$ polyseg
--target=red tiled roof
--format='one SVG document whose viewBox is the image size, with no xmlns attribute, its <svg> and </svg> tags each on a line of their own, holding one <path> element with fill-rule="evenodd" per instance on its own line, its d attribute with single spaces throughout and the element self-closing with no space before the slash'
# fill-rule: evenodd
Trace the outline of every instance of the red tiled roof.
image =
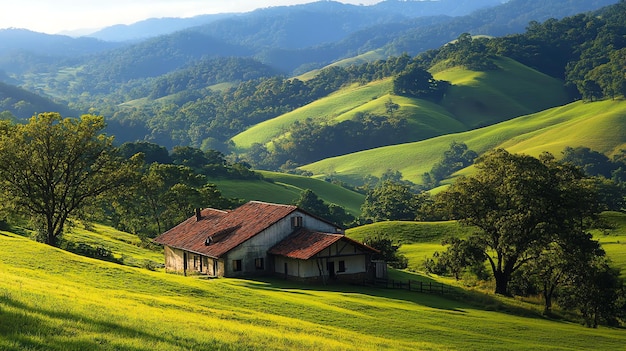
<svg viewBox="0 0 626 351">
<path fill-rule="evenodd" d="M 274 204 L 255 201 L 251 201 L 231 211 L 224 211 L 212 209 L 205 209 L 201 211 L 201 220 L 197 220 L 195 215 L 154 239 L 156 243 L 212 257 L 219 257 L 226 253 L 288 215 L 297 209 L 297 206 Z M 204 245 L 208 237 L 214 238 L 210 246 Z"/>
<path fill-rule="evenodd" d="M 317 232 L 313 232 L 303 228 L 289 236 L 277 244 L 268 251 L 269 254 L 277 255 L 297 259 L 305 260 L 309 259 L 320 252 L 329 247 L 336 242 L 343 240 L 348 242 L 360 248 L 365 251 L 375 253 L 377 250 L 348 238 L 342 234 L 336 234 Z"/>
</svg>

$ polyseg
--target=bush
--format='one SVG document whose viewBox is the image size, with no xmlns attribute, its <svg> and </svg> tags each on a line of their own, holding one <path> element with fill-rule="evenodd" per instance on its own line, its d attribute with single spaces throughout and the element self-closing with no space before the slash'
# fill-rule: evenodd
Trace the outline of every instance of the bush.
<svg viewBox="0 0 626 351">
<path fill-rule="evenodd" d="M 113 254 L 111 250 L 101 245 L 94 246 L 84 243 L 77 243 L 66 241 L 62 246 L 63 249 L 70 252 L 83 256 L 97 259 L 111 262 L 120 263 L 120 261 Z"/>
</svg>

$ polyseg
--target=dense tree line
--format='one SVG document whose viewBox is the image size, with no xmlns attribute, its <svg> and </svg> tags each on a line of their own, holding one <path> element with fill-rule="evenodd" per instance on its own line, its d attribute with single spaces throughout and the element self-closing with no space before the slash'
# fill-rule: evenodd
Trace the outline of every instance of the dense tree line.
<svg viewBox="0 0 626 351">
<path fill-rule="evenodd" d="M 576 15 L 559 20 L 551 19 L 541 23 L 534 21 L 530 23 L 525 33 L 497 38 L 490 40 L 487 46 L 490 53 L 507 56 L 547 74 L 565 80 L 575 97 L 581 97 L 588 101 L 603 98 L 611 98 L 626 93 L 626 85 L 623 70 L 626 64 L 626 3 L 622 1 L 617 4 L 593 13 Z"/>
<path fill-rule="evenodd" d="M 151 90 L 148 96 L 151 100 L 185 91 L 196 90 L 203 90 L 212 85 L 224 82 L 233 83 L 247 81 L 264 77 L 269 77 L 278 75 L 277 71 L 251 58 L 237 58 L 230 57 L 224 58 L 202 59 L 194 63 L 189 67 L 158 77 L 151 85 Z"/>
<path fill-rule="evenodd" d="M 170 147 L 178 145 L 188 145 L 196 147 L 211 146 L 225 151 L 224 141 L 242 131 L 247 127 L 272 118 L 300 107 L 325 96 L 348 84 L 369 82 L 374 80 L 399 74 L 415 61 L 405 54 L 401 56 L 362 65 L 355 65 L 346 67 L 334 66 L 323 69 L 315 78 L 305 81 L 277 76 L 248 80 L 224 91 L 208 91 L 200 96 L 195 90 L 181 92 L 177 97 L 167 103 L 153 105 L 145 109 L 128 108 L 114 112 L 112 133 L 122 133 L 130 125 L 141 123 L 145 125 L 151 141 Z M 195 84 L 183 80 L 175 85 Z"/>
<path fill-rule="evenodd" d="M 495 282 L 495 293 L 509 295 L 523 295 L 540 294 L 543 298 L 546 314 L 552 314 L 553 300 L 557 299 L 562 307 L 580 312 L 585 325 L 595 327 L 600 323 L 614 324 L 624 317 L 624 284 L 617 271 L 613 269 L 598 242 L 587 231 L 596 222 L 598 214 L 603 208 L 594 179 L 585 175 L 581 168 L 568 161 L 559 163 L 552 155 L 545 153 L 538 158 L 511 154 L 503 150 L 497 150 L 479 158 L 476 164 L 477 175 L 460 178 L 447 190 L 439 194 L 436 200 L 442 210 L 452 218 L 479 229 L 476 233 L 465 239 L 454 238 L 446 241 L 447 250 L 426 261 L 427 270 L 441 274 L 447 272 L 458 278 L 467 267 L 473 267 L 474 273 L 485 278 L 483 269 L 485 260 Z"/>
<path fill-rule="evenodd" d="M 332 66 L 321 70 L 315 78 L 305 81 L 277 76 L 248 80 L 222 92 L 207 92 L 199 95 L 195 87 L 205 78 L 196 81 L 191 77 L 204 74 L 201 63 L 188 72 L 160 78 L 152 90 L 156 96 L 177 91 L 177 96 L 165 105 L 154 105 L 146 110 L 123 109 L 115 114 L 114 121 L 124 126 L 136 121 L 144 122 L 153 141 L 170 147 L 176 145 L 208 146 L 225 151 L 224 141 L 249 126 L 274 117 L 321 98 L 347 84 L 368 82 L 386 77 L 395 76 L 394 92 L 399 94 L 437 99 L 445 93 L 446 83 L 434 81 L 426 70 L 434 66 L 441 68 L 460 65 L 472 70 L 490 70 L 497 69 L 492 60 L 497 55 L 508 56 L 554 77 L 564 79 L 574 98 L 579 97 L 589 100 L 614 97 L 623 93 L 626 86 L 621 70 L 624 66 L 624 35 L 626 28 L 623 16 L 625 4 L 621 3 L 595 14 L 579 15 L 559 20 L 549 20 L 543 23 L 531 22 L 526 33 L 496 38 L 474 38 L 466 32 L 454 41 L 438 49 L 427 51 L 415 57 L 404 55 L 348 67 Z M 421 87 L 414 82 L 428 82 Z M 195 89 L 183 89 L 186 85 Z"/>
<path fill-rule="evenodd" d="M 406 119 L 393 117 L 371 115 L 367 113 L 358 113 L 353 120 L 348 120 L 333 124 L 321 124 L 309 118 L 303 121 L 297 121 L 290 126 L 284 137 L 274 141 L 271 150 L 260 144 L 254 144 L 244 158 L 254 165 L 268 169 L 277 169 L 282 168 L 288 170 L 300 165 L 317 161 L 326 158 L 377 147 L 409 141 L 409 136 Z"/>
<path fill-rule="evenodd" d="M 478 154 L 474 151 L 469 149 L 465 143 L 453 142 L 450 146 L 450 148 L 443 153 L 443 158 L 432 167 L 431 171 L 426 173 L 422 176 L 423 184 L 426 188 L 431 189 L 439 186 L 441 181 L 447 178 L 455 172 L 471 165 L 478 156 Z"/>
<path fill-rule="evenodd" d="M 438 274 L 449 274 L 459 279 L 471 276 L 481 280 L 494 280 L 496 293 L 521 296 L 538 295 L 543 297 L 545 313 L 551 316 L 555 300 L 561 308 L 579 312 L 585 325 L 595 327 L 601 323 L 612 325 L 622 323 L 625 317 L 626 291 L 618 270 L 614 269 L 598 242 L 588 232 L 591 227 L 602 228 L 607 225 L 598 220 L 598 214 L 604 210 L 625 211 L 624 152 L 618 153 L 613 159 L 584 147 L 571 148 L 564 149 L 562 159 L 557 161 L 554 156 L 544 152 L 539 158 L 523 155 L 511 154 L 504 150 L 496 150 L 478 158 L 475 165 L 478 171 L 475 175 L 459 178 L 450 188 L 433 196 L 401 181 L 401 177 L 380 182 L 369 190 L 362 208 L 361 223 L 391 220 L 429 220 L 456 219 L 477 229 L 468 238 L 446 237 L 442 243 L 447 248 L 425 261 L 426 271 Z M 457 158 L 470 151 L 464 144 L 455 143 L 446 151 L 442 165 L 458 166 Z"/>
</svg>

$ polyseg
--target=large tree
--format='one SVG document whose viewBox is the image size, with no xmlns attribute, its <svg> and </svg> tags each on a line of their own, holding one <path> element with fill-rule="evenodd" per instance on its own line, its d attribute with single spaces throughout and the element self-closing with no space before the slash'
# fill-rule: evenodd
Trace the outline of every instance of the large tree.
<svg viewBox="0 0 626 351">
<path fill-rule="evenodd" d="M 118 156 L 111 137 L 104 136 L 101 132 L 105 126 L 103 117 L 91 115 L 83 115 L 79 119 L 63 118 L 57 113 L 43 113 L 31 118 L 27 124 L 4 125 L 0 130 L 0 192 L 14 209 L 33 216 L 40 230 L 39 235 L 40 239 L 49 245 L 58 246 L 64 226 L 69 217 L 75 214 L 89 201 L 108 191 L 115 189 L 127 183 L 134 173 L 135 164 Z"/>
<path fill-rule="evenodd" d="M 474 176 L 461 178 L 438 198 L 453 217 L 466 224 L 476 226 L 479 230 L 472 239 L 481 246 L 492 270 L 496 285 L 495 292 L 508 295 L 508 285 L 513 273 L 526 263 L 539 258 L 542 252 L 549 244 L 574 233 L 580 233 L 585 225 L 585 218 L 593 215 L 597 210 L 596 202 L 593 189 L 578 169 L 572 166 L 560 164 L 549 154 L 545 154 L 539 159 L 530 156 L 512 154 L 500 148 L 478 159 L 476 166 L 478 170 Z"/>
<path fill-rule="evenodd" d="M 415 193 L 409 185 L 393 180 L 385 180 L 367 193 L 365 200 L 361 207 L 362 215 L 363 220 L 374 222 L 389 220 L 415 220 L 420 205 L 425 199 L 423 195 Z"/>
</svg>

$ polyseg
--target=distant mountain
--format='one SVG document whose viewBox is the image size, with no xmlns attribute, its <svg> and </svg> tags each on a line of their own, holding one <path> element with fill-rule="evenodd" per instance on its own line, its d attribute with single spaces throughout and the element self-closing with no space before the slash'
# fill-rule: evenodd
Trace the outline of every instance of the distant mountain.
<svg viewBox="0 0 626 351">
<path fill-rule="evenodd" d="M 116 42 L 135 41 L 172 33 L 181 30 L 196 26 L 207 24 L 228 17 L 234 16 L 234 14 L 226 13 L 220 14 L 212 14 L 195 16 L 190 18 L 151 18 L 128 25 L 120 24 L 108 27 L 86 35 L 85 36 L 102 40 Z"/>
<path fill-rule="evenodd" d="M 553 0 L 549 1 L 543 0 L 511 0 L 496 7 L 479 10 L 469 15 L 452 19 L 448 22 L 430 26 L 424 30 L 422 27 L 410 28 L 402 32 L 396 32 L 394 37 L 384 47 L 386 53 L 395 55 L 405 52 L 412 54 L 416 54 L 427 49 L 435 48 L 457 38 L 460 34 L 465 32 L 477 35 L 501 36 L 523 32 L 531 21 L 542 22 L 551 18 L 559 19 L 570 16 L 591 11 L 617 3 L 620 0 Z"/>
<path fill-rule="evenodd" d="M 0 29 L 0 57 L 17 52 L 25 52 L 37 55 L 67 57 L 80 56 L 98 53 L 115 48 L 120 46 L 120 44 L 107 42 L 93 38 L 73 38 L 69 36 L 61 35 L 53 35 L 36 32 L 24 29 L 13 29 Z"/>
<path fill-rule="evenodd" d="M 246 13 L 226 13 L 201 15 L 188 18 L 152 18 L 129 25 L 119 24 L 102 29 L 85 36 L 108 41 L 134 41 L 171 33 L 192 27 L 215 24 L 211 31 L 219 31 L 234 25 L 242 32 L 248 28 L 257 30 L 258 37 L 264 42 L 265 37 L 257 29 L 275 31 L 285 15 L 299 13 L 302 17 L 292 19 L 305 22 L 294 22 L 289 35 L 294 36 L 309 36 L 322 37 L 324 32 L 336 36 L 342 36 L 374 24 L 409 18 L 440 15 L 461 16 L 482 8 L 495 6 L 509 0 L 459 0 L 413 1 L 386 0 L 370 6 L 359 6 L 330 1 L 318 1 L 300 5 L 269 7 Z M 301 27 L 311 22 L 317 22 L 316 31 L 306 31 Z M 301 44 L 306 46 L 307 40 L 303 40 Z M 336 16 L 341 13 L 342 19 Z M 227 38 L 234 39 L 231 35 Z"/>
</svg>

